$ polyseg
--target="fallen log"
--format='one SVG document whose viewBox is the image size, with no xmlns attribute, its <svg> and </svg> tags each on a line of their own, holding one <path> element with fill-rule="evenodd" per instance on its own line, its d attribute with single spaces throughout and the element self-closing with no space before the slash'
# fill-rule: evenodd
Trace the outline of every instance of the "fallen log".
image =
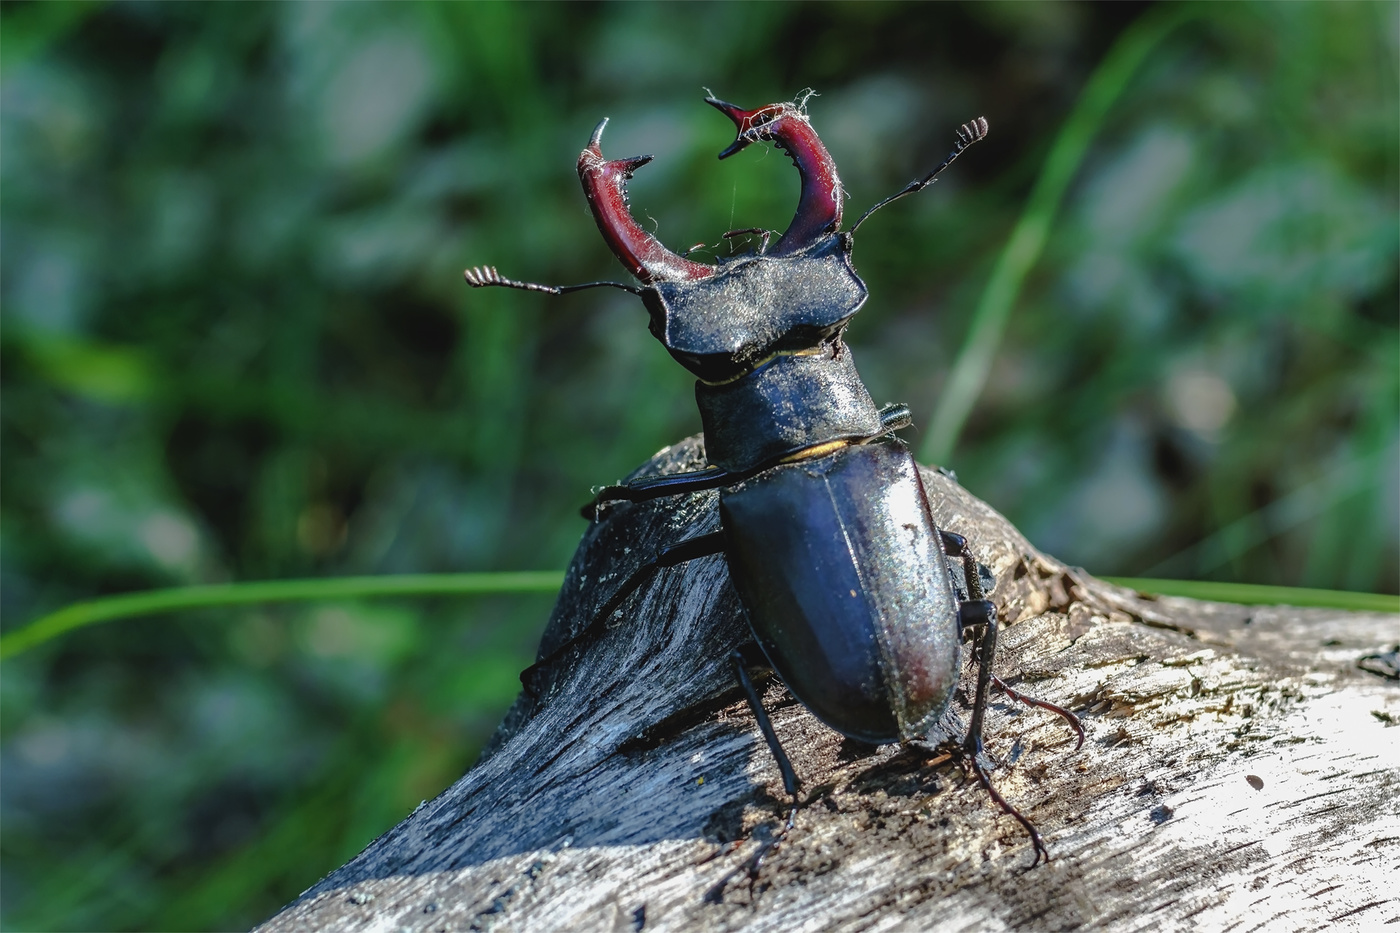
<svg viewBox="0 0 1400 933">
<path fill-rule="evenodd" d="M 1058 717 L 996 697 L 985 728 L 996 787 L 1044 832 L 1053 860 L 1033 868 L 1031 843 L 950 754 L 853 743 L 821 725 L 773 679 L 764 700 L 805 787 L 794 829 L 751 878 L 742 869 L 748 856 L 782 824 L 786 803 L 778 770 L 728 669 L 727 652 L 748 638 L 722 557 L 703 558 L 662 572 L 630 601 L 605 633 L 568 648 L 545 679 L 538 701 L 522 695 L 473 769 L 259 928 L 267 933 L 306 930 L 560 930 L 1173 929 L 1304 930 L 1331 922 L 1356 929 L 1400 916 L 1395 869 L 1400 866 L 1400 685 L 1387 654 L 1400 639 L 1400 618 L 1392 614 L 1228 605 L 1145 595 L 1104 583 L 1037 551 L 1012 525 L 945 474 L 924 471 L 937 524 L 966 537 L 993 573 L 1003 626 L 995 671 L 1013 686 L 1079 712 L 1089 736 L 1081 751 Z M 541 645 L 547 655 L 589 621 L 618 584 L 662 545 L 718 528 L 714 492 L 613 507 L 585 533 Z M 658 453 L 637 475 L 696 469 L 704 460 L 697 438 Z"/>
</svg>

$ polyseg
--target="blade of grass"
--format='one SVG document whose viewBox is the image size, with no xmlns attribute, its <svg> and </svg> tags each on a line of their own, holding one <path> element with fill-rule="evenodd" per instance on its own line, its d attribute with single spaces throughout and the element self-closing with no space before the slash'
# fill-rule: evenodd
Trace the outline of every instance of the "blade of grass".
<svg viewBox="0 0 1400 933">
<path fill-rule="evenodd" d="M 171 588 L 99 598 L 72 604 L 13 632 L 0 635 L 0 659 L 10 658 L 67 632 L 106 621 L 198 608 L 289 601 L 325 600 L 393 596 L 474 595 L 517 593 L 544 593 L 557 591 L 563 580 L 563 571 L 531 571 L 447 574 L 415 574 L 249 582 Z"/>
<path fill-rule="evenodd" d="M 1172 596 L 1249 605 L 1281 605 L 1332 608 L 1359 611 L 1400 613 L 1400 595 L 1378 594 L 1331 590 L 1205 581 L 1171 580 L 1147 578 L 1101 577 L 1105 581 L 1147 594 Z"/>
<path fill-rule="evenodd" d="M 1196 5 L 1171 4 L 1150 9 L 1124 31 L 1090 78 L 1052 146 L 1026 206 L 1002 252 L 975 309 L 967 337 L 956 358 L 925 435 L 919 454 L 919 462 L 948 464 L 962 430 L 985 385 L 1011 311 L 1025 279 L 1043 252 L 1050 226 L 1067 189 L 1075 177 L 1101 124 L 1145 59 L 1176 28 L 1198 14 Z"/>
<path fill-rule="evenodd" d="M 469 595 L 555 592 L 563 582 L 563 570 L 448 574 L 417 574 L 253 582 L 172 588 L 94 599 L 72 604 L 0 638 L 0 659 L 10 658 L 72 630 L 107 621 L 199 608 L 262 603 L 398 596 Z M 1104 577 L 1107 581 L 1143 592 L 1249 604 L 1279 604 L 1373 611 L 1400 612 L 1400 596 L 1315 589 L 1197 581 Z"/>
</svg>

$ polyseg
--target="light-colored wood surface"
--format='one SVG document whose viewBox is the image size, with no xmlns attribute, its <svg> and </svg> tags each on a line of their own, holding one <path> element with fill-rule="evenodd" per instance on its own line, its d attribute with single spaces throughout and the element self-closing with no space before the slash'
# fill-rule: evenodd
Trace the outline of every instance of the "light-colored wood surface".
<svg viewBox="0 0 1400 933">
<path fill-rule="evenodd" d="M 1400 642 L 1400 616 L 1228 605 L 1143 596 L 1105 584 L 1037 552 L 1007 521 L 942 474 L 925 472 L 938 525 L 966 536 L 993 571 L 1004 626 L 995 671 L 1016 687 L 1080 712 L 1089 736 L 1080 752 L 1058 717 L 997 698 L 985 729 L 995 785 L 1044 832 L 1053 861 L 1033 868 L 1029 839 L 948 756 L 847 742 L 812 718 L 773 680 L 766 701 L 809 797 L 788 839 L 764 861 L 755 883 L 742 873 L 717 890 L 782 818 L 784 795 L 776 767 L 729 675 L 725 657 L 747 634 L 721 557 L 705 558 L 665 572 L 628 603 L 606 635 L 570 652 L 538 709 L 520 700 L 482 762 L 260 928 L 264 931 L 645 930 L 1283 930 L 1400 928 L 1400 683 L 1358 669 L 1357 659 Z M 587 620 L 628 573 L 662 545 L 717 528 L 713 492 L 665 502 L 612 507 L 585 535 L 545 638 L 556 642 Z M 641 473 L 693 469 L 701 461 L 694 438 L 659 454 Z"/>
</svg>

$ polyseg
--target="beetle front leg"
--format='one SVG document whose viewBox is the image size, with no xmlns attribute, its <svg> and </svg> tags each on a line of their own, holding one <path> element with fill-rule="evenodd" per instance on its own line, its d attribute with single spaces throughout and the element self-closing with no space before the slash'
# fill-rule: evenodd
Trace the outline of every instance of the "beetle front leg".
<svg viewBox="0 0 1400 933">
<path fill-rule="evenodd" d="M 603 487 L 597 491 L 592 501 L 582 507 L 579 512 L 585 519 L 596 519 L 600 507 L 610 502 L 642 502 L 671 496 L 712 490 L 732 485 L 750 477 L 769 464 L 763 464 L 744 472 L 734 472 L 712 467 L 701 470 L 660 476 L 644 477 L 625 483 Z M 912 423 L 912 413 L 905 404 L 892 404 L 880 410 L 881 426 L 878 432 L 858 439 L 859 444 L 874 441 L 890 433 L 909 427 Z M 946 541 L 950 533 L 942 532 Z"/>
<path fill-rule="evenodd" d="M 643 478 L 627 483 L 603 487 L 595 495 L 593 500 L 579 510 L 585 519 L 594 520 L 597 516 L 599 507 L 607 503 L 616 501 L 641 502 L 672 496 L 712 490 L 730 485 L 744 477 L 740 475 L 712 467 L 704 470 Z"/>
</svg>

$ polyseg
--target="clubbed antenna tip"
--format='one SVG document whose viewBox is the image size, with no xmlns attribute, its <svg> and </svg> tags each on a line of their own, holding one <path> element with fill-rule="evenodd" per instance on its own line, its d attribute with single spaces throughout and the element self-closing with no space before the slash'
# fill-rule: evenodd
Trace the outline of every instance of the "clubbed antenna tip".
<svg viewBox="0 0 1400 933">
<path fill-rule="evenodd" d="M 898 199 L 922 190 L 932 184 L 941 172 L 945 169 L 964 151 L 973 144 L 986 137 L 989 131 L 989 124 L 985 116 L 980 116 L 960 126 L 957 131 L 955 147 L 939 166 L 923 178 L 912 182 L 903 189 L 869 208 L 856 222 L 851 228 L 848 235 L 853 235 L 862 223 L 877 211 Z"/>
</svg>

